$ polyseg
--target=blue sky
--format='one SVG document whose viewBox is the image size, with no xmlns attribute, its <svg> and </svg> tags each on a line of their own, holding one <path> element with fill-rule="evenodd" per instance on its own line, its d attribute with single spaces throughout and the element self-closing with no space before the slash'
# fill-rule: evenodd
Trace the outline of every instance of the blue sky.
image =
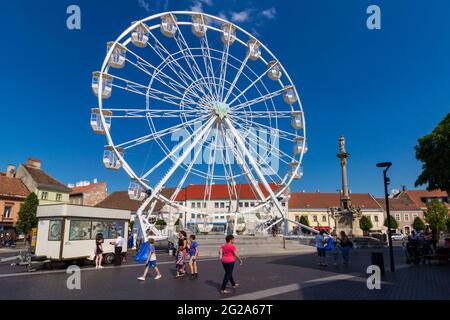
<svg viewBox="0 0 450 320">
<path fill-rule="evenodd" d="M 0 19 L 4 33 L 0 53 L 2 68 L 0 83 L 1 147 L 0 170 L 4 170 L 9 163 L 17 164 L 25 162 L 28 156 L 40 158 L 45 169 L 64 183 L 97 178 L 108 182 L 110 192 L 128 187 L 128 179 L 124 171 L 108 172 L 101 162 L 104 139 L 91 133 L 89 125 L 89 110 L 96 103 L 90 87 L 91 72 L 99 69 L 105 53 L 105 44 L 117 36 L 133 21 L 163 10 L 184 10 L 194 7 L 215 15 L 225 16 L 252 32 L 277 55 L 289 72 L 300 93 L 307 121 L 309 151 L 304 160 L 304 179 L 294 185 L 293 190 L 333 192 L 340 188 L 340 173 L 337 152 L 339 135 L 344 134 L 347 140 L 347 150 L 351 155 L 348 166 L 350 189 L 354 192 L 370 192 L 377 195 L 382 193 L 381 173 L 374 165 L 381 161 L 392 161 L 391 187 L 398 188 L 402 185 L 412 188 L 422 166 L 415 160 L 414 147 L 418 138 L 430 132 L 450 109 L 450 24 L 447 15 L 450 9 L 450 3 L 444 0 L 424 1 L 372 1 L 358 0 L 272 1 L 264 0 L 140 1 L 136 0 L 58 1 L 3 1 L 0 5 Z M 66 27 L 66 8 L 71 4 L 80 5 L 82 13 L 82 30 L 70 32 Z M 371 4 L 379 4 L 382 14 L 382 30 L 371 31 L 366 28 L 366 8 Z"/>
</svg>

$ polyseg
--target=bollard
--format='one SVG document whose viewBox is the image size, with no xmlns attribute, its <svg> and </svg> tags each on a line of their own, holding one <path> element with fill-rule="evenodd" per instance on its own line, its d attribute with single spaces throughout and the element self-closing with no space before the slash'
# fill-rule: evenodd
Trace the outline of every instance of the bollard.
<svg viewBox="0 0 450 320">
<path fill-rule="evenodd" d="M 371 255 L 371 263 L 372 265 L 376 265 L 380 268 L 381 274 L 382 275 L 386 274 L 385 273 L 384 260 L 384 256 L 383 252 L 372 252 Z"/>
</svg>

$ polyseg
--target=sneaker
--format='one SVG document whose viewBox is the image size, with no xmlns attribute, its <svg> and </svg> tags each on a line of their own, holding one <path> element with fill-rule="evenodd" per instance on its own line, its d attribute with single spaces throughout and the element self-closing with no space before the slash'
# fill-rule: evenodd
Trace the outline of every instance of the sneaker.
<svg viewBox="0 0 450 320">
<path fill-rule="evenodd" d="M 227 290 L 220 290 L 220 293 L 223 294 L 228 294 L 231 293 Z"/>
<path fill-rule="evenodd" d="M 98 266 L 99 269 L 103 269 L 105 267 L 101 266 Z"/>
<path fill-rule="evenodd" d="M 235 283 L 235 285 L 231 287 L 236 288 L 240 286 L 240 284 L 239 283 Z"/>
<path fill-rule="evenodd" d="M 138 277 L 137 279 L 140 281 L 144 281 L 147 280 L 143 277 Z"/>
<path fill-rule="evenodd" d="M 162 278 L 162 275 L 160 274 L 158 275 L 153 279 L 158 280 Z"/>
</svg>

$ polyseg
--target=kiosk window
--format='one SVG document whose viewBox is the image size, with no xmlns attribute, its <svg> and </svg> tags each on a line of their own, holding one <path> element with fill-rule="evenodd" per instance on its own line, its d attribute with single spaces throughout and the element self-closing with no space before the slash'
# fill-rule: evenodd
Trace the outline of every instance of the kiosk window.
<svg viewBox="0 0 450 320">
<path fill-rule="evenodd" d="M 124 237 L 124 227 L 125 223 L 123 222 L 116 221 L 112 221 L 108 224 L 110 224 L 109 228 L 109 232 L 108 239 L 113 239 L 117 237 L 117 232 L 120 232 L 121 236 Z"/>
<path fill-rule="evenodd" d="M 60 241 L 61 239 L 62 224 L 62 220 L 50 220 L 49 222 L 49 226 L 48 241 Z"/>
<path fill-rule="evenodd" d="M 96 236 L 101 233 L 102 234 L 104 238 L 108 238 L 109 230 L 109 223 L 104 221 L 93 221 L 92 224 L 92 232 L 91 239 L 96 239 Z"/>
<path fill-rule="evenodd" d="M 76 220 L 72 220 L 70 223 L 70 232 L 69 239 L 70 241 L 85 240 L 90 240 L 91 238 L 91 226 L 92 222 L 90 221 Z"/>
</svg>

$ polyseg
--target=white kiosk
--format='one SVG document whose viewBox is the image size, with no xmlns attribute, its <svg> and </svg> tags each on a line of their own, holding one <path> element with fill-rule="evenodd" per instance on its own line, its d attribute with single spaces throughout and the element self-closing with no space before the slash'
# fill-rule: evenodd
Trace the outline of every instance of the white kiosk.
<svg viewBox="0 0 450 320">
<path fill-rule="evenodd" d="M 114 246 L 109 243 L 116 238 L 118 231 L 125 240 L 122 253 L 127 251 L 128 226 L 132 211 L 82 206 L 66 204 L 50 205 L 39 206 L 37 211 L 38 225 L 36 247 L 35 252 L 36 256 L 46 256 L 50 261 L 81 260 L 88 258 L 93 255 L 95 248 L 95 239 L 98 234 L 102 234 L 104 238 L 103 250 L 104 252 L 104 262 L 108 264 L 112 263 L 114 259 Z"/>
</svg>

